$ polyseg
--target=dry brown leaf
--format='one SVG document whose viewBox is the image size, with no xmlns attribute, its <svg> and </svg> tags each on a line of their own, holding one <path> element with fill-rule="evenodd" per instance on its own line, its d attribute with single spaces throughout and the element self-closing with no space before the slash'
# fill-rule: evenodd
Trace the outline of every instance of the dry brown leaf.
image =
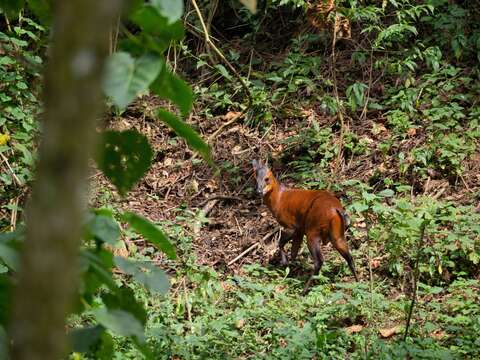
<svg viewBox="0 0 480 360">
<path fill-rule="evenodd" d="M 400 332 L 401 327 L 398 325 L 397 325 L 390 328 L 387 328 L 379 329 L 380 334 L 382 338 L 388 338 Z"/>
<path fill-rule="evenodd" d="M 387 132 L 387 130 L 385 126 L 383 124 L 379 123 L 373 123 L 372 130 L 371 129 L 372 134 L 377 135 L 383 132 Z"/>
<path fill-rule="evenodd" d="M 439 329 L 438 329 L 429 334 L 429 335 L 434 338 L 440 340 L 446 337 L 447 335 L 443 330 Z"/>
<path fill-rule="evenodd" d="M 349 334 L 357 333 L 363 330 L 364 326 L 359 324 L 355 325 L 353 325 L 346 328 L 345 327 L 345 331 Z"/>
<path fill-rule="evenodd" d="M 257 7 L 257 0 L 239 0 L 248 10 L 254 14 L 256 13 Z"/>
<path fill-rule="evenodd" d="M 417 131 L 416 128 L 411 128 L 407 130 L 407 134 L 408 136 L 412 136 L 416 135 Z"/>
<path fill-rule="evenodd" d="M 228 112 L 223 117 L 223 119 L 228 121 L 241 115 L 241 112 L 234 111 L 230 111 Z"/>
<path fill-rule="evenodd" d="M 378 268 L 381 264 L 380 260 L 376 259 L 372 259 L 371 262 L 371 268 L 374 269 Z"/>
<path fill-rule="evenodd" d="M 239 329 L 243 328 L 243 327 L 245 323 L 245 319 L 242 318 L 242 319 L 237 320 L 235 325 L 237 329 Z"/>
</svg>

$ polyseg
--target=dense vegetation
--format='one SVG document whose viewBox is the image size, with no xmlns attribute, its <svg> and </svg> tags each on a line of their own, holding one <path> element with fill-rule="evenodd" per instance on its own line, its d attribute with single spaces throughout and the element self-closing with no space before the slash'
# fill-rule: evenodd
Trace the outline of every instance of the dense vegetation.
<svg viewBox="0 0 480 360">
<path fill-rule="evenodd" d="M 111 51 L 104 82 L 107 106 L 99 129 L 102 133 L 96 165 L 92 164 L 90 210 L 85 219 L 81 261 L 82 280 L 67 324 L 73 348 L 72 358 L 212 358 L 475 358 L 480 356 L 480 100 L 480 10 L 467 1 L 428 0 L 342 1 L 307 2 L 302 0 L 230 1 L 181 2 L 135 1 L 111 31 Z M 51 29 L 48 2 L 30 1 L 28 8 L 20 1 L 3 7 L 0 31 L 0 351 L 6 354 L 10 337 L 7 332 L 23 241 L 24 209 L 34 179 L 37 149 L 42 142 L 41 128 L 43 65 L 47 61 Z M 312 291 L 303 298 L 300 293 L 313 265 L 305 247 L 298 262 L 287 269 L 267 264 L 275 241 L 265 238 L 274 223 L 255 195 L 250 162 L 254 157 L 268 158 L 284 183 L 310 188 L 329 188 L 339 196 L 354 221 L 347 232 L 362 282 L 356 283 L 339 255 L 325 247 L 327 259 Z M 205 161 L 199 160 L 189 148 L 198 151 Z M 250 247 L 250 251 L 231 263 L 242 251 Z M 258 7 L 253 13 L 242 4 Z"/>
</svg>

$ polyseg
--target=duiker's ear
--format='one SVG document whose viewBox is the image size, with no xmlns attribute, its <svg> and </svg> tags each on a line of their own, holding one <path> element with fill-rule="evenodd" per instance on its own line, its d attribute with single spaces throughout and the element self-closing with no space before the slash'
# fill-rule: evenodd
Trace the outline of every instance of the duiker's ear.
<svg viewBox="0 0 480 360">
<path fill-rule="evenodd" d="M 255 159 L 252 160 L 252 166 L 255 168 L 253 169 L 258 169 L 260 167 L 260 163 Z"/>
</svg>

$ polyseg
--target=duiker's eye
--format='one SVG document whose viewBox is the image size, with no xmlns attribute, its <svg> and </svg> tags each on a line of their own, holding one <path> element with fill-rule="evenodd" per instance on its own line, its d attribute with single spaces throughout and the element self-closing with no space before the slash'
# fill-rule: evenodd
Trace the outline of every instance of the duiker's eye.
<svg viewBox="0 0 480 360">
<path fill-rule="evenodd" d="M 264 180 L 267 185 L 270 181 L 270 179 L 269 178 L 265 178 Z"/>
</svg>

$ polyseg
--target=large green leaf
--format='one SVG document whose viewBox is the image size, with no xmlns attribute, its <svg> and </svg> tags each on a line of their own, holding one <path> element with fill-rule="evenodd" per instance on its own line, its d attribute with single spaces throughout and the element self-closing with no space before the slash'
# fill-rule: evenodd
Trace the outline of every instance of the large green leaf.
<svg viewBox="0 0 480 360">
<path fill-rule="evenodd" d="M 184 7 L 183 0 L 151 0 L 152 6 L 163 16 L 167 18 L 169 23 L 172 23 L 180 19 L 184 11 Z"/>
<path fill-rule="evenodd" d="M 127 105 L 133 101 L 140 93 L 146 90 L 159 74 L 164 63 L 160 56 L 153 54 L 146 54 L 137 59 L 132 58 L 130 54 L 125 52 L 117 52 L 110 57 L 107 62 L 106 71 L 103 87 L 105 92 L 120 109 L 125 109 Z"/>
<path fill-rule="evenodd" d="M 115 265 L 126 273 L 130 275 L 138 282 L 144 285 L 148 290 L 157 292 L 163 295 L 166 294 L 169 288 L 169 281 L 164 271 L 153 265 L 147 262 L 130 260 L 123 257 L 117 257 L 115 257 Z"/>
<path fill-rule="evenodd" d="M 176 75 L 164 68 L 159 77 L 152 83 L 151 88 L 155 93 L 161 97 L 172 101 L 178 106 L 183 116 L 187 116 L 191 109 L 193 101 L 193 92 L 187 83 Z"/>
<path fill-rule="evenodd" d="M 117 309 L 110 310 L 104 307 L 93 310 L 93 313 L 99 323 L 116 334 L 129 337 L 134 337 L 141 343 L 145 343 L 145 338 L 144 329 L 142 325 L 131 313 Z"/>
<path fill-rule="evenodd" d="M 142 325 L 145 325 L 147 320 L 147 314 L 145 309 L 142 304 L 136 300 L 135 295 L 133 290 L 127 287 L 121 287 L 117 292 L 113 293 L 103 293 L 101 296 L 103 302 L 108 309 L 118 309 L 126 311 L 133 315 L 139 320 Z"/>
<path fill-rule="evenodd" d="M 153 151 L 146 137 L 134 130 L 127 130 L 122 132 L 112 131 L 107 131 L 103 133 L 100 151 L 97 161 L 98 166 L 109 180 L 115 185 L 119 192 L 123 195 L 131 189 L 135 183 L 141 179 L 150 167 L 153 155 Z"/>
<path fill-rule="evenodd" d="M 159 109 L 157 113 L 160 119 L 175 131 L 178 135 L 184 139 L 190 147 L 199 152 L 202 157 L 210 164 L 214 164 L 211 158 L 210 148 L 194 130 L 187 124 L 179 119 L 174 115 L 167 111 L 163 109 Z"/>
<path fill-rule="evenodd" d="M 86 225 L 87 235 L 90 238 L 94 238 L 111 245 L 115 245 L 120 235 L 120 229 L 117 223 L 113 217 L 111 213 L 106 212 L 102 211 L 103 212 L 97 213 L 89 214 L 89 218 Z"/>
<path fill-rule="evenodd" d="M 168 19 L 160 14 L 153 6 L 144 6 L 137 11 L 131 16 L 131 20 L 136 24 L 144 31 L 152 35 L 158 35 L 158 41 L 162 43 L 162 47 L 165 49 L 171 41 L 178 41 L 182 39 L 185 34 L 183 25 L 181 21 L 176 21 L 173 23 L 168 23 Z"/>
<path fill-rule="evenodd" d="M 176 257 L 175 249 L 168 239 L 167 235 L 162 232 L 159 228 L 148 220 L 134 213 L 130 212 L 125 212 L 122 217 L 127 222 L 128 222 L 133 229 L 142 235 L 158 249 L 162 251 L 171 259 L 175 259 Z"/>
<path fill-rule="evenodd" d="M 114 279 L 113 280 L 111 269 L 113 265 L 112 255 L 110 252 L 104 251 L 97 254 L 90 250 L 85 250 L 81 252 L 81 260 L 86 263 L 90 272 L 94 274 L 99 283 L 105 285 L 112 291 L 116 292 L 118 289 L 118 287 Z M 89 284 L 84 285 L 88 291 L 89 287 Z M 96 284 L 94 285 L 92 290 L 96 290 Z"/>
<path fill-rule="evenodd" d="M 86 353 L 99 341 L 102 334 L 105 330 L 104 326 L 99 325 L 91 327 L 86 327 L 74 329 L 68 333 L 73 352 Z"/>
</svg>

